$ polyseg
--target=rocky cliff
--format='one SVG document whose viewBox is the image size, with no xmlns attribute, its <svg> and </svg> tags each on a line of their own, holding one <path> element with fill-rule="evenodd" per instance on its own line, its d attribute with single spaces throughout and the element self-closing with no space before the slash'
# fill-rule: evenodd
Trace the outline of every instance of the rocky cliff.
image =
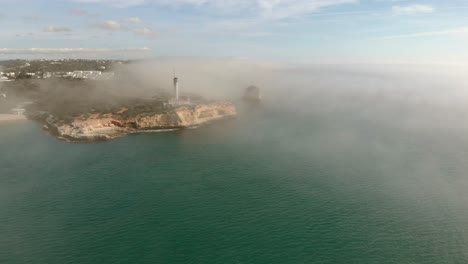
<svg viewBox="0 0 468 264">
<path fill-rule="evenodd" d="M 148 113 L 142 113 L 132 116 L 125 115 L 125 109 L 116 113 L 97 114 L 75 117 L 68 120 L 59 120 L 50 115 L 43 113 L 34 117 L 43 121 L 45 127 L 53 134 L 62 139 L 73 141 L 87 141 L 106 140 L 132 133 L 136 133 L 150 130 L 173 129 L 186 128 L 203 125 L 223 119 L 235 117 L 237 114 L 235 106 L 231 103 L 227 102 L 214 102 L 202 104 L 183 106 L 168 109 L 162 112 Z"/>
</svg>

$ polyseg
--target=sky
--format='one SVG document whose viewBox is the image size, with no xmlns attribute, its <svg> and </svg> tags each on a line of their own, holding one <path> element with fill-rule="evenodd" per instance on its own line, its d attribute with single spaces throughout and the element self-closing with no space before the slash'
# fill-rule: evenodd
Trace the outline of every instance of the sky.
<svg viewBox="0 0 468 264">
<path fill-rule="evenodd" d="M 179 57 L 229 57 L 301 62 L 381 62 L 440 63 L 463 64 L 468 62 L 468 0 L 422 0 L 418 1 L 400 0 L 0 0 L 0 59 L 23 58 L 77 57 L 128 58 Z"/>
</svg>

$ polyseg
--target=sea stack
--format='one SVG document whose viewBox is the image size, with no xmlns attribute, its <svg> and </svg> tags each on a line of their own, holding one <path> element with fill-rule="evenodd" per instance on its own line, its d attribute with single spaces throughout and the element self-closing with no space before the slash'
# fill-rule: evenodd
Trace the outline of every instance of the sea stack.
<svg viewBox="0 0 468 264">
<path fill-rule="evenodd" d="M 261 100 L 261 96 L 260 89 L 256 86 L 250 86 L 246 88 L 243 99 L 246 101 L 253 102 L 260 102 Z"/>
</svg>

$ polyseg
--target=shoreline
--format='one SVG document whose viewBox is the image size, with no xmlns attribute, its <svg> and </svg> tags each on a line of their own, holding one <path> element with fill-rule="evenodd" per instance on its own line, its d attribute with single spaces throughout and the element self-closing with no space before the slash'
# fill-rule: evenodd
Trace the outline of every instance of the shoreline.
<svg viewBox="0 0 468 264">
<path fill-rule="evenodd" d="M 182 129 L 188 129 L 235 117 L 237 113 L 235 106 L 231 102 L 220 101 L 187 106 L 182 106 L 162 112 L 145 112 L 128 116 L 122 116 L 121 114 L 105 113 L 84 117 L 82 115 L 78 117 L 71 117 L 64 120 L 55 118 L 52 114 L 45 112 L 39 112 L 29 113 L 28 117 L 43 124 L 43 127 L 52 135 L 59 139 L 69 142 L 90 142 L 110 140 L 131 134 L 172 131 Z"/>
<path fill-rule="evenodd" d="M 22 115 L 6 114 L 0 114 L 0 121 L 1 123 L 10 121 L 14 121 L 27 120 L 26 116 Z"/>
</svg>

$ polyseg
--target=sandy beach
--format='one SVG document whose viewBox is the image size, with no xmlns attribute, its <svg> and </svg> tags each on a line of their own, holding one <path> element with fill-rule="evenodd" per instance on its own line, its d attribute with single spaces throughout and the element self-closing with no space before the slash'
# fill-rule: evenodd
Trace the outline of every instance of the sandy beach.
<svg viewBox="0 0 468 264">
<path fill-rule="evenodd" d="M 11 121 L 26 120 L 26 117 L 23 115 L 4 114 L 0 114 L 0 122 Z"/>
</svg>

